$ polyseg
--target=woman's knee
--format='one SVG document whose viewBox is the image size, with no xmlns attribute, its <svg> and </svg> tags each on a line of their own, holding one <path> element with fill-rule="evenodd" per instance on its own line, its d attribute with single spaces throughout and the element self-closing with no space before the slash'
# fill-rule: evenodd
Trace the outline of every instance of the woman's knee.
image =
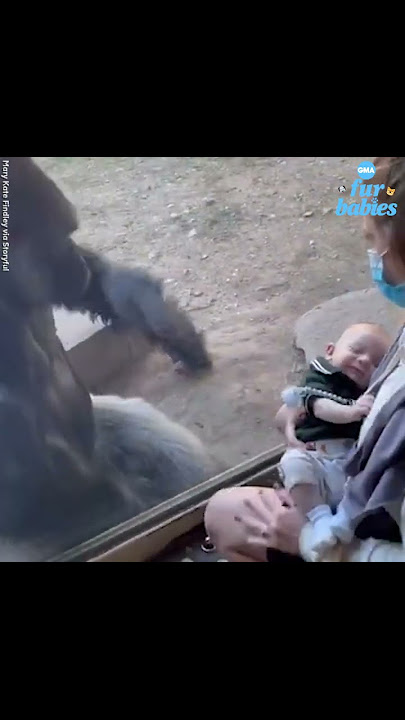
<svg viewBox="0 0 405 720">
<path fill-rule="evenodd" d="M 204 519 L 207 534 L 219 553 L 232 561 L 236 555 L 241 561 L 250 559 L 256 561 L 265 561 L 265 550 L 250 547 L 248 535 L 242 522 L 238 521 L 241 514 L 243 504 L 246 499 L 250 498 L 260 490 L 259 488 L 248 487 L 221 489 L 211 498 L 206 507 Z"/>
<path fill-rule="evenodd" d="M 229 534 L 229 528 L 233 521 L 234 515 L 232 497 L 233 489 L 218 490 L 209 501 L 205 509 L 204 520 L 206 531 L 211 540 L 217 548 L 226 544 L 226 539 Z"/>
</svg>

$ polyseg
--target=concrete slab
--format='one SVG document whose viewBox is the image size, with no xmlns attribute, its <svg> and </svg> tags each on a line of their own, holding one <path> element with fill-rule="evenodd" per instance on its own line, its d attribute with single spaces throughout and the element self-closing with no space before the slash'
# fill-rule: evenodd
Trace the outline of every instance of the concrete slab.
<svg viewBox="0 0 405 720">
<path fill-rule="evenodd" d="M 405 322 L 404 312 L 385 299 L 376 287 L 347 293 L 336 297 L 314 308 L 299 318 L 295 326 L 295 340 L 297 348 L 303 350 L 308 362 L 317 355 L 324 353 L 327 344 L 336 340 L 346 327 L 357 322 L 376 322 L 382 324 L 392 335 L 394 339 L 401 325 Z"/>
<path fill-rule="evenodd" d="M 53 312 L 57 334 L 67 352 L 70 361 L 75 371 L 90 392 L 95 393 L 102 393 L 107 383 L 113 378 L 128 370 L 129 367 L 136 367 L 137 363 L 143 362 L 151 350 L 150 344 L 139 334 L 132 332 L 118 332 L 109 327 L 105 327 L 101 321 L 97 320 L 93 322 L 89 315 L 57 308 Z"/>
</svg>

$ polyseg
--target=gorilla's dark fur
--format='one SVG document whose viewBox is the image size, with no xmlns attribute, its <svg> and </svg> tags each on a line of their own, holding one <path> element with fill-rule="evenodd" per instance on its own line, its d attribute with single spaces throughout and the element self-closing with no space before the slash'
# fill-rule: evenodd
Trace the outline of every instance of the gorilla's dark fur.
<svg viewBox="0 0 405 720">
<path fill-rule="evenodd" d="M 55 331 L 51 306 L 63 305 L 69 309 L 88 312 L 117 327 L 136 327 L 175 361 L 182 361 L 191 371 L 209 369 L 211 364 L 202 335 L 198 334 L 188 316 L 180 310 L 175 301 L 163 297 L 160 283 L 143 270 L 123 268 L 109 262 L 99 255 L 74 243 L 70 236 L 79 228 L 75 211 L 55 183 L 29 158 L 0 158 L 9 161 L 9 219 L 5 223 L 9 233 L 9 272 L 0 272 L 0 421 L 1 443 L 0 476 L 0 538 L 10 549 L 0 559 L 40 559 L 70 547 L 207 478 L 219 468 L 195 436 L 140 399 L 123 400 L 115 397 L 91 397 L 74 373 Z"/>
</svg>

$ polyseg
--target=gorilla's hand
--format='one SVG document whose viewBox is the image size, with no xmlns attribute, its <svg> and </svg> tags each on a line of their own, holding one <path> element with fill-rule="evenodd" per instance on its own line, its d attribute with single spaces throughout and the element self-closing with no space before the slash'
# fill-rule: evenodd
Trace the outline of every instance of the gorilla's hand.
<svg viewBox="0 0 405 720">
<path fill-rule="evenodd" d="M 135 327 L 143 332 L 154 344 L 158 345 L 172 358 L 173 362 L 181 361 L 189 370 L 196 371 L 210 368 L 212 364 L 207 352 L 202 333 L 197 332 L 190 318 L 178 305 L 174 299 L 164 297 L 162 290 L 162 284 L 145 271 L 138 269 L 126 269 L 110 266 L 106 271 L 102 279 L 102 287 L 122 326 Z"/>
<path fill-rule="evenodd" d="M 86 248 L 76 246 L 90 271 L 91 277 L 85 295 L 69 308 L 90 312 L 94 316 L 99 316 L 105 322 L 121 328 L 135 328 L 141 332 L 155 345 L 159 346 L 176 362 L 181 361 L 190 371 L 207 370 L 213 366 L 207 351 L 202 333 L 198 333 L 190 318 L 178 305 L 174 299 L 164 297 L 162 290 L 162 283 L 145 271 L 138 268 L 125 268 L 117 264 L 110 263 L 101 256 Z"/>
</svg>

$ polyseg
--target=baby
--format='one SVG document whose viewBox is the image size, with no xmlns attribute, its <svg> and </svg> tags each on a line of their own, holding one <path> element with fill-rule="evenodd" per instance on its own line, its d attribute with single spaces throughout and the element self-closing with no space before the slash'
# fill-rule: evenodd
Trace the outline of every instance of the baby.
<svg viewBox="0 0 405 720">
<path fill-rule="evenodd" d="M 346 480 L 344 466 L 348 453 L 358 438 L 362 421 L 370 411 L 375 397 L 365 393 L 372 375 L 391 345 L 391 340 L 384 328 L 377 324 L 363 323 L 348 327 L 336 343 L 327 345 L 325 357 L 318 357 L 312 361 L 302 386 L 287 388 L 282 394 L 284 404 L 276 416 L 277 425 L 285 434 L 289 447 L 280 461 L 280 477 L 297 505 L 307 515 L 313 508 L 328 505 L 334 512 L 342 499 Z"/>
</svg>

